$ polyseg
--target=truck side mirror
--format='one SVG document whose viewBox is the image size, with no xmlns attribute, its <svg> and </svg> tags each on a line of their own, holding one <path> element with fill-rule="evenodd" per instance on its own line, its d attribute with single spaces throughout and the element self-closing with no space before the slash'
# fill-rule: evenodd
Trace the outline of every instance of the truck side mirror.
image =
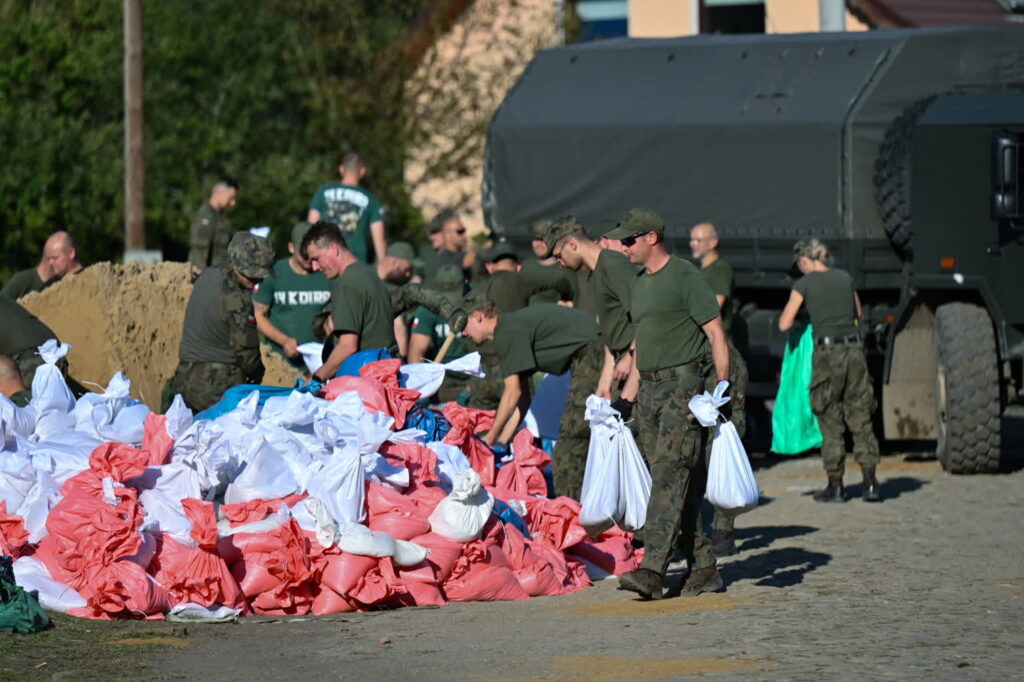
<svg viewBox="0 0 1024 682">
<path fill-rule="evenodd" d="M 999 221 L 1013 221 L 1024 218 L 1024 197 L 1022 193 L 1021 178 L 1024 173 L 1021 168 L 1022 154 L 1021 156 L 1022 135 L 1018 133 L 1002 132 L 993 135 L 992 156 L 993 160 L 992 175 L 993 188 L 991 214 L 993 219 Z"/>
</svg>

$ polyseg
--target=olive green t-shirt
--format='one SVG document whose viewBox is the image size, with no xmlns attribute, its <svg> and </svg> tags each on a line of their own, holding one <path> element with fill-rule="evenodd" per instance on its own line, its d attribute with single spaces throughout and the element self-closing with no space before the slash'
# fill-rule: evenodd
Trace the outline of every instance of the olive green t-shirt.
<svg viewBox="0 0 1024 682">
<path fill-rule="evenodd" d="M 349 250 L 362 262 L 370 262 L 370 225 L 383 220 L 379 201 L 375 195 L 361 187 L 334 182 L 319 186 L 311 200 L 309 208 L 318 211 L 321 220 L 327 221 L 337 224 L 345 238 Z M 378 261 L 384 254 L 375 254 Z"/>
<path fill-rule="evenodd" d="M 534 295 L 543 291 L 553 291 L 557 293 L 557 300 L 573 300 L 573 288 L 562 270 L 555 268 L 536 268 L 528 271 L 524 270 L 518 272 L 500 271 L 493 273 L 482 286 L 482 291 L 489 300 L 494 303 L 499 312 L 511 312 L 527 306 Z"/>
<path fill-rule="evenodd" d="M 716 296 L 724 296 L 725 300 L 721 307 L 721 314 L 724 328 L 727 333 L 731 330 L 732 318 L 732 303 L 734 280 L 733 270 L 730 264 L 722 258 L 719 258 L 706 267 L 701 268 L 701 272 L 707 280 Z"/>
<path fill-rule="evenodd" d="M 503 377 L 525 372 L 539 371 L 560 375 L 569 369 L 573 356 L 579 349 L 600 337 L 600 327 L 590 315 L 577 309 L 553 304 L 537 304 L 513 312 L 500 314 L 494 335 L 494 343 Z"/>
<path fill-rule="evenodd" d="M 16 272 L 0 291 L 0 294 L 9 298 L 15 300 L 29 293 L 43 290 L 47 284 L 40 279 L 36 267 Z"/>
<path fill-rule="evenodd" d="M 273 267 L 273 276 L 259 283 L 253 292 L 253 301 L 271 306 L 268 316 L 270 322 L 284 333 L 296 339 L 298 344 L 316 341 L 312 328 L 313 318 L 319 313 L 330 298 L 331 285 L 322 272 L 296 273 L 287 257 L 277 261 Z M 268 338 L 269 345 L 277 352 L 283 355 L 283 347 Z M 296 367 L 305 367 L 301 359 L 285 358 Z"/>
<path fill-rule="evenodd" d="M 394 333 L 394 319 L 390 296 L 373 268 L 360 261 L 351 264 L 333 281 L 329 306 L 333 319 L 335 333 L 349 332 L 359 334 L 359 350 L 390 348 L 396 344 Z"/>
<path fill-rule="evenodd" d="M 587 287 L 592 293 L 604 342 L 613 353 L 618 353 L 627 349 L 634 339 L 634 329 L 629 309 L 632 289 L 637 279 L 639 268 L 631 263 L 625 255 L 605 248 L 600 254 L 595 269 L 591 272 L 579 271 L 584 275 Z"/>
<path fill-rule="evenodd" d="M 57 338 L 53 331 L 26 309 L 10 298 L 0 296 L 0 318 L 3 322 L 0 326 L 0 355 L 12 355 L 31 348 L 36 348 L 52 338 Z"/>
<path fill-rule="evenodd" d="M 673 256 L 664 267 L 652 274 L 644 272 L 638 276 L 632 292 L 631 314 L 636 325 L 637 355 L 637 368 L 642 371 L 654 371 L 703 360 L 710 351 L 709 343 L 701 327 L 719 315 L 719 306 L 706 280 L 694 265 Z"/>
<path fill-rule="evenodd" d="M 830 269 L 826 271 L 817 271 L 806 274 L 794 283 L 793 289 L 802 295 L 813 327 L 815 340 L 825 337 L 842 337 L 856 334 L 854 289 L 852 277 L 843 269 Z"/>
<path fill-rule="evenodd" d="M 415 312 L 410 331 L 411 334 L 427 336 L 431 338 L 431 347 L 434 352 L 438 352 L 445 342 L 450 331 L 450 327 L 447 321 L 439 315 L 420 305 Z M 457 335 L 441 362 L 447 363 L 464 356 L 466 352 L 463 346 L 463 338 Z"/>
</svg>

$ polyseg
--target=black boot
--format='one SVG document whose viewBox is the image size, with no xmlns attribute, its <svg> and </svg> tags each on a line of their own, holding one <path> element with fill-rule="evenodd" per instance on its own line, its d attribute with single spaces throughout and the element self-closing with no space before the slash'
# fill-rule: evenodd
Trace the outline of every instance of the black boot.
<svg viewBox="0 0 1024 682">
<path fill-rule="evenodd" d="M 862 499 L 867 502 L 880 502 L 880 487 L 876 477 L 875 467 L 862 467 L 863 479 L 863 490 Z"/>
<path fill-rule="evenodd" d="M 842 474 L 834 476 L 829 474 L 827 487 L 822 490 L 815 492 L 813 496 L 815 501 L 822 502 L 845 502 L 846 498 L 843 483 Z"/>
</svg>

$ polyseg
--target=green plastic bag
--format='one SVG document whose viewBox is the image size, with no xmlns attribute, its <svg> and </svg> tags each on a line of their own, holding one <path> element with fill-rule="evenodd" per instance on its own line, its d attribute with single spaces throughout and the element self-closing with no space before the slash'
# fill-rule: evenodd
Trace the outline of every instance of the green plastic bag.
<svg viewBox="0 0 1024 682">
<path fill-rule="evenodd" d="M 811 409 L 809 387 L 812 376 L 814 344 L 811 324 L 791 329 L 783 359 L 779 389 L 772 416 L 772 427 L 773 431 L 771 450 L 777 454 L 794 455 L 822 446 L 822 437 L 816 417 Z"/>
<path fill-rule="evenodd" d="M 50 626 L 50 620 L 34 595 L 26 591 L 22 587 L 6 582 L 0 581 L 0 632 L 9 632 L 23 634 L 31 634 L 45 629 Z"/>
</svg>

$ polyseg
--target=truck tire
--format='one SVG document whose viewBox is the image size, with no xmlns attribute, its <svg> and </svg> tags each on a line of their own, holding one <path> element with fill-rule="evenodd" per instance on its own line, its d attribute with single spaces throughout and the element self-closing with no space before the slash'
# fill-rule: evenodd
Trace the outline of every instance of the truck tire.
<svg viewBox="0 0 1024 682">
<path fill-rule="evenodd" d="M 980 306 L 964 303 L 949 303 L 937 307 L 934 325 L 934 340 L 937 364 L 935 393 L 938 436 L 936 454 L 944 469 L 955 474 L 993 473 L 999 469 L 1001 442 L 1000 424 L 1001 408 L 997 350 L 992 322 L 986 310 Z"/>
<path fill-rule="evenodd" d="M 911 158 L 914 127 L 918 119 L 935 98 L 927 98 L 912 105 L 893 121 L 886 132 L 876 161 L 874 182 L 876 204 L 886 232 L 890 240 L 900 255 L 909 260 L 913 252 L 912 246 L 913 236 L 911 216 Z"/>
</svg>

